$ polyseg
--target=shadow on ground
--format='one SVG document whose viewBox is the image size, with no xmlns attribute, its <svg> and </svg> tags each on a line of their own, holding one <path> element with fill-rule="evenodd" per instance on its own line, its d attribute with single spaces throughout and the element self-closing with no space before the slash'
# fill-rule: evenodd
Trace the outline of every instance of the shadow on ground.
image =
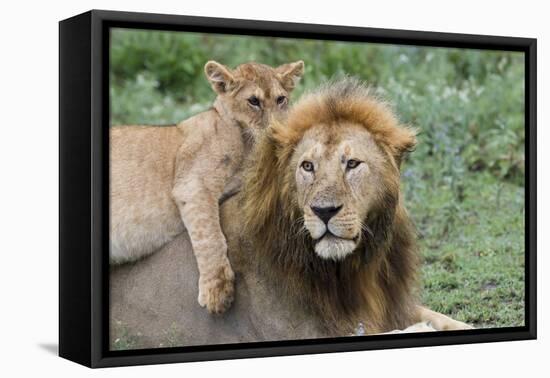
<svg viewBox="0 0 550 378">
<path fill-rule="evenodd" d="M 56 343 L 42 343 L 38 344 L 38 347 L 47 352 L 51 354 L 58 355 L 58 344 Z"/>
</svg>

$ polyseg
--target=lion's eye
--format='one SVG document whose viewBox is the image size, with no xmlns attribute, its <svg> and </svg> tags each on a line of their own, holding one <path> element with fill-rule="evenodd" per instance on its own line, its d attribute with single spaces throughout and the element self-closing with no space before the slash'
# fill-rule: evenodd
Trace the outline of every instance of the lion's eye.
<svg viewBox="0 0 550 378">
<path fill-rule="evenodd" d="M 357 167 L 361 162 L 357 160 L 349 159 L 346 166 L 347 169 L 353 169 Z"/>
<path fill-rule="evenodd" d="M 278 106 L 279 105 L 285 105 L 287 102 L 287 97 L 283 96 L 279 96 L 276 101 L 277 101 Z"/>
<path fill-rule="evenodd" d="M 260 106 L 260 100 L 255 96 L 251 96 L 248 100 L 249 104 L 253 106 L 258 107 Z"/>
<path fill-rule="evenodd" d="M 303 169 L 308 172 L 312 172 L 314 169 L 313 163 L 308 161 L 303 161 L 301 165 L 302 169 Z"/>
</svg>

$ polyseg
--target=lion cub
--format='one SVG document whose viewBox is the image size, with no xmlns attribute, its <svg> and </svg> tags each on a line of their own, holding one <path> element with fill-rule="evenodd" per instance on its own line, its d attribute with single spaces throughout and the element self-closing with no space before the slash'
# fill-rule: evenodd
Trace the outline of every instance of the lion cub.
<svg viewBox="0 0 550 378">
<path fill-rule="evenodd" d="M 219 221 L 219 202 L 239 191 L 242 162 L 258 135 L 268 124 L 271 117 L 283 114 L 287 108 L 290 93 L 303 74 L 304 66 L 302 61 L 287 64 L 274 68 L 259 63 L 245 63 L 232 70 L 214 61 L 205 64 L 205 74 L 217 96 L 212 108 L 173 126 L 113 126 L 110 131 L 110 263 L 115 264 L 133 261 L 152 253 L 186 229 L 189 234 L 199 271 L 199 287 L 198 302 L 212 313 L 223 313 L 233 302 L 234 274 L 227 256 L 227 245 Z M 164 272 L 151 272 L 158 275 Z"/>
</svg>

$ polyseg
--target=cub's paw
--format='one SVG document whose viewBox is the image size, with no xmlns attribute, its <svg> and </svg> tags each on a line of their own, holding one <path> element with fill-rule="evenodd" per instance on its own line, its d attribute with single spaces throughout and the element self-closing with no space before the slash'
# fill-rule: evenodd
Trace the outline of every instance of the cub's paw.
<svg viewBox="0 0 550 378">
<path fill-rule="evenodd" d="M 202 307 L 206 307 L 209 313 L 216 314 L 222 314 L 228 309 L 229 309 L 234 299 L 234 274 L 228 262 L 227 265 L 222 266 L 215 270 L 213 274 L 199 279 L 199 291 L 198 302 Z"/>
</svg>

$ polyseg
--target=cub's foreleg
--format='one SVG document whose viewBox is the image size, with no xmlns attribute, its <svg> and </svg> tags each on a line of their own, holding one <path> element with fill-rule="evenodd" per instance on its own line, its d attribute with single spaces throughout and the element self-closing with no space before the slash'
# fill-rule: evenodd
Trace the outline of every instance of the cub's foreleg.
<svg viewBox="0 0 550 378">
<path fill-rule="evenodd" d="M 205 187 L 201 180 L 197 179 L 176 185 L 173 191 L 173 196 L 179 209 L 181 217 L 189 235 L 198 266 L 199 274 L 199 288 L 198 301 L 201 306 L 205 306 L 209 312 L 219 314 L 224 312 L 230 307 L 234 297 L 234 274 L 227 256 L 227 245 L 225 237 L 221 229 L 219 213 L 220 213 L 218 201 L 222 193 L 218 193 L 210 188 Z"/>
</svg>

